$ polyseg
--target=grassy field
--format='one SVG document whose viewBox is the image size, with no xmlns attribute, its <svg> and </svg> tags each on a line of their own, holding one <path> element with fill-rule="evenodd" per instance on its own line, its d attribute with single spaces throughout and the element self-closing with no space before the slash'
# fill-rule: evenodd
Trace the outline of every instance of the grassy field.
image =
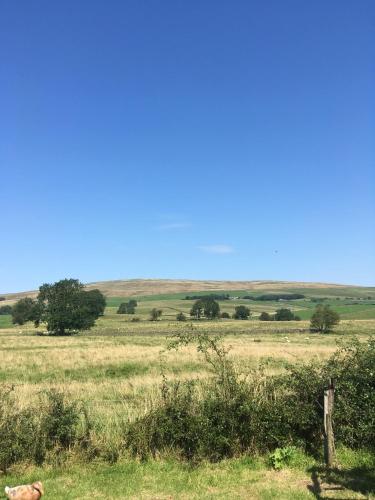
<svg viewBox="0 0 375 500">
<path fill-rule="evenodd" d="M 263 309 L 272 312 L 280 306 L 280 302 L 260 303 L 239 298 L 220 302 L 222 311 L 232 312 L 236 304 L 247 304 L 253 312 L 253 319 L 246 321 L 222 320 L 215 321 L 175 322 L 177 311 L 188 313 L 193 301 L 184 300 L 185 293 L 140 297 L 136 315 L 140 322 L 132 322 L 133 315 L 116 315 L 118 304 L 127 299 L 110 296 L 105 314 L 91 331 L 68 337 L 47 336 L 40 328 L 37 333 L 32 325 L 12 326 L 8 316 L 0 316 L 0 382 L 14 385 L 17 398 L 21 405 L 36 399 L 42 391 L 53 387 L 62 389 L 74 398 L 84 401 L 90 411 L 100 444 L 100 433 L 105 433 L 107 442 L 121 440 L 122 424 L 144 413 L 159 395 L 161 368 L 169 379 L 191 379 L 209 376 L 206 366 L 192 345 L 178 352 L 165 352 L 166 338 L 179 331 L 192 329 L 224 335 L 226 345 L 231 347 L 230 355 L 243 369 L 263 363 L 268 373 L 283 372 L 286 363 L 326 358 L 335 350 L 337 342 L 354 335 L 363 341 L 375 332 L 375 307 L 367 297 L 370 291 L 340 295 L 339 301 L 327 290 L 319 289 L 323 298 L 342 314 L 343 320 L 332 334 L 310 334 L 308 320 L 288 322 L 260 322 L 255 318 Z M 334 478 L 316 477 L 322 464 L 301 454 L 296 464 L 280 472 L 272 471 L 265 457 L 244 457 L 215 464 L 203 464 L 192 469 L 175 459 L 162 458 L 144 463 L 125 458 L 115 465 L 96 463 L 86 465 L 68 461 L 65 465 L 49 465 L 41 469 L 26 466 L 13 468 L 9 477 L 0 477 L 0 486 L 41 478 L 45 482 L 48 498 L 211 498 L 374 498 L 374 478 L 365 472 L 356 478 L 350 476 L 355 467 L 362 467 L 362 462 L 373 458 L 343 450 L 340 456 L 342 478 L 339 474 Z M 309 298 L 296 301 L 283 302 L 281 307 L 290 307 L 307 319 L 315 305 Z M 147 320 L 151 307 L 162 308 L 162 321 L 152 322 Z M 329 490 L 329 479 L 334 484 L 335 490 Z M 235 297 L 249 293 L 237 290 Z M 317 296 L 317 289 L 313 288 L 313 296 Z"/>
</svg>

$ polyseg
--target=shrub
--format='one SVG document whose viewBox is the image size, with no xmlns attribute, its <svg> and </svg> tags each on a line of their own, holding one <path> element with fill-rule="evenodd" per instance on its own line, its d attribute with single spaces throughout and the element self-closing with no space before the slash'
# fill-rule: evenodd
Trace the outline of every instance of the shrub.
<svg viewBox="0 0 375 500">
<path fill-rule="evenodd" d="M 275 321 L 290 321 L 295 319 L 295 317 L 291 310 L 286 308 L 282 308 L 277 310 L 274 317 Z"/>
<path fill-rule="evenodd" d="M 185 315 L 186 314 L 184 314 L 181 312 L 176 315 L 176 320 L 179 321 L 186 321 L 187 319 Z"/>
<path fill-rule="evenodd" d="M 150 320 L 152 321 L 156 321 L 160 318 L 162 314 L 162 310 L 161 309 L 153 308 L 150 313 Z"/>
<path fill-rule="evenodd" d="M 296 454 L 297 449 L 292 446 L 287 446 L 282 448 L 278 448 L 272 453 L 270 455 L 269 459 L 272 466 L 275 470 L 280 470 L 291 463 L 292 460 Z"/>
<path fill-rule="evenodd" d="M 0 315 L 8 315 L 12 314 L 12 307 L 10 305 L 0 306 Z"/>
<path fill-rule="evenodd" d="M 287 374 L 270 377 L 264 374 L 262 367 L 242 377 L 227 356 L 227 352 L 221 345 L 218 339 L 195 331 L 178 335 L 176 341 L 171 343 L 169 347 L 177 347 L 195 342 L 211 368 L 213 376 L 206 382 L 163 384 L 161 399 L 148 414 L 131 424 L 126 437 L 126 442 L 134 454 L 143 457 L 171 448 L 179 451 L 183 457 L 189 460 L 208 459 L 214 461 L 245 452 L 268 452 L 276 450 L 271 459 L 275 467 L 281 466 L 289 460 L 295 446 L 316 452 L 322 449 L 323 407 L 323 392 L 329 376 L 336 379 L 336 400 L 334 412 L 334 423 L 337 442 L 349 446 L 360 446 L 374 449 L 375 437 L 375 340 L 370 341 L 366 347 L 356 341 L 342 348 L 324 364 L 311 363 L 292 366 L 287 366 Z"/>
<path fill-rule="evenodd" d="M 137 305 L 137 302 L 133 300 L 131 300 L 128 302 L 121 303 L 117 311 L 117 314 L 133 314 L 135 313 L 135 309 Z"/>
<path fill-rule="evenodd" d="M 230 314 L 227 312 L 222 312 L 220 316 L 223 319 L 230 319 Z"/>
<path fill-rule="evenodd" d="M 262 312 L 259 317 L 259 320 L 262 321 L 272 321 L 273 319 L 273 317 L 267 312 Z"/>
<path fill-rule="evenodd" d="M 37 429 L 33 411 L 29 409 L 24 410 L 20 410 L 17 406 L 14 400 L 12 387 L 0 386 L 0 399 L 1 403 L 0 408 L 0 471 L 6 473 L 8 468 L 19 461 L 31 459 L 34 453 L 36 429 Z"/>
</svg>

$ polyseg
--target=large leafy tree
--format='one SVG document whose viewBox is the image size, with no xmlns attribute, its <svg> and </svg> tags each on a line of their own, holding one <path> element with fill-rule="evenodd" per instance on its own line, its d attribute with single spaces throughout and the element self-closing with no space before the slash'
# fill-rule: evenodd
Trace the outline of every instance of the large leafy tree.
<svg viewBox="0 0 375 500">
<path fill-rule="evenodd" d="M 310 323 L 310 329 L 313 331 L 323 332 L 325 333 L 333 329 L 333 327 L 339 323 L 340 319 L 339 314 L 332 310 L 329 305 L 322 306 L 322 304 L 318 304 L 311 318 Z"/>
<path fill-rule="evenodd" d="M 94 326 L 96 319 L 104 313 L 105 305 L 105 298 L 99 290 L 84 291 L 84 285 L 77 280 L 73 279 L 65 279 L 52 284 L 43 284 L 39 289 L 39 293 L 33 311 L 31 319 L 35 321 L 35 327 L 41 323 L 45 323 L 49 332 L 58 335 L 72 334 L 74 331 L 88 329 Z"/>
<path fill-rule="evenodd" d="M 193 305 L 189 314 L 197 319 L 200 319 L 202 315 L 208 319 L 214 319 L 220 317 L 220 307 L 217 301 L 210 297 L 204 297 L 204 298 L 197 300 Z"/>
<path fill-rule="evenodd" d="M 241 320 L 245 320 L 249 319 L 251 312 L 250 314 L 250 310 L 247 306 L 241 305 L 236 307 L 235 308 L 235 313 L 233 314 L 233 318 L 236 319 Z"/>
</svg>

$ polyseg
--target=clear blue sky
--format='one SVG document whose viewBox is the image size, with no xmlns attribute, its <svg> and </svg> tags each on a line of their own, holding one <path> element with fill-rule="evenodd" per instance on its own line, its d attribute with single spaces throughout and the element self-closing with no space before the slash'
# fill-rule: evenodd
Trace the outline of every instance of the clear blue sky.
<svg viewBox="0 0 375 500">
<path fill-rule="evenodd" d="M 85 281 L 142 277 L 213 279 L 265 279 L 306 280 L 375 285 L 375 30 L 375 2 L 371 0 L 231 0 L 96 1 L 2 0 L 0 7 L 0 140 L 1 196 L 0 292 L 24 290 L 65 277 L 75 277 Z"/>
</svg>

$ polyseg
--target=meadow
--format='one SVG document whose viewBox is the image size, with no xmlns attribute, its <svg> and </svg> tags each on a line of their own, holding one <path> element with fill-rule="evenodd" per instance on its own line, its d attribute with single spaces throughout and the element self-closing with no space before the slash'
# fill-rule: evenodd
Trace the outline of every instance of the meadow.
<svg viewBox="0 0 375 500">
<path fill-rule="evenodd" d="M 327 334 L 310 333 L 308 320 L 316 304 L 308 298 L 282 302 L 282 307 L 289 307 L 301 316 L 301 321 L 279 322 L 261 322 L 257 318 L 261 311 L 275 312 L 281 302 L 258 302 L 242 299 L 243 295 L 256 292 L 249 290 L 226 290 L 238 298 L 220 302 L 221 310 L 231 313 L 236 305 L 248 305 L 252 312 L 252 319 L 245 321 L 225 320 L 176 322 L 176 314 L 181 311 L 188 315 L 193 301 L 185 300 L 186 292 L 137 296 L 138 306 L 135 315 L 116 315 L 117 306 L 128 297 L 109 296 L 105 314 L 90 331 L 64 337 L 49 336 L 41 327 L 36 330 L 32 325 L 12 326 L 8 316 L 0 317 L 0 383 L 13 386 L 17 404 L 26 406 L 46 390 L 56 388 L 85 404 L 92 419 L 96 442 L 117 445 L 122 435 L 124 424 L 146 413 L 159 397 L 163 374 L 170 380 L 206 379 L 210 374 L 204 359 L 192 345 L 176 352 L 166 350 L 167 341 L 176 333 L 194 331 L 222 335 L 225 346 L 230 348 L 230 358 L 246 370 L 263 364 L 266 374 L 282 374 L 287 364 L 326 359 L 335 351 L 337 343 L 355 335 L 363 342 L 375 333 L 375 303 L 373 290 L 312 289 L 302 292 L 322 297 L 340 313 L 342 320 L 333 333 Z M 65 457 L 64 462 L 50 463 L 41 468 L 25 464 L 14 466 L 7 477 L 0 476 L 0 486 L 38 478 L 45 482 L 48 498 L 144 498 L 375 498 L 374 477 L 366 472 L 374 463 L 374 456 L 339 448 L 338 453 L 341 469 L 329 477 L 323 472 L 321 459 L 300 453 L 289 467 L 281 471 L 272 470 L 266 457 L 238 457 L 214 464 L 205 462 L 192 466 L 182 462 L 172 454 L 143 462 L 124 456 L 115 465 L 100 461 L 87 464 L 72 455 Z M 149 312 L 152 307 L 163 309 L 161 321 L 148 321 Z"/>
</svg>

